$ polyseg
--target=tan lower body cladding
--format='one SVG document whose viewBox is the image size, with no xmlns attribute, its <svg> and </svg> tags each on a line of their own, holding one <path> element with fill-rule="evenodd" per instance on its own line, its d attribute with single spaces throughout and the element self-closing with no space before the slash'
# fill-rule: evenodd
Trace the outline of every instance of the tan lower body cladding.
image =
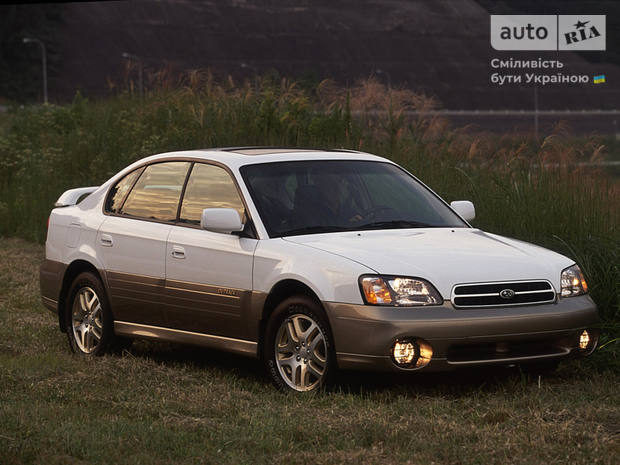
<svg viewBox="0 0 620 465">
<path fill-rule="evenodd" d="M 256 357 L 258 352 L 258 343 L 256 342 L 214 335 L 154 326 L 120 321 L 115 321 L 114 326 L 115 334 L 130 337 L 165 341 L 202 346 L 223 350 L 247 356 Z"/>
<path fill-rule="evenodd" d="M 200 334 L 208 334 L 228 338 L 253 341 L 257 341 L 259 337 L 259 326 L 266 294 L 249 290 L 229 288 L 198 283 L 161 279 L 115 272 L 106 272 L 106 278 L 115 320 Z"/>
</svg>

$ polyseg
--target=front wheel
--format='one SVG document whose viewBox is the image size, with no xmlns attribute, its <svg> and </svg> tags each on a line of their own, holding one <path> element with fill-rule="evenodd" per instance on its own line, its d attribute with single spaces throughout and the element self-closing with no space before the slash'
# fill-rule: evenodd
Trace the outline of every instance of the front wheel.
<svg viewBox="0 0 620 465">
<path fill-rule="evenodd" d="M 97 276 L 90 272 L 84 272 L 77 276 L 70 289 L 67 300 L 66 319 L 67 335 L 71 349 L 76 353 L 88 356 L 94 356 L 103 354 L 109 346 L 113 336 L 112 319 L 103 285 Z"/>
<path fill-rule="evenodd" d="M 324 386 L 335 370 L 335 358 L 333 354 L 333 345 L 330 331 L 322 310 L 318 304 L 307 297 L 300 296 L 287 299 L 278 305 L 268 323 L 265 341 L 265 360 L 268 371 L 275 385 L 282 390 L 292 390 L 301 392 L 314 391 Z"/>
</svg>

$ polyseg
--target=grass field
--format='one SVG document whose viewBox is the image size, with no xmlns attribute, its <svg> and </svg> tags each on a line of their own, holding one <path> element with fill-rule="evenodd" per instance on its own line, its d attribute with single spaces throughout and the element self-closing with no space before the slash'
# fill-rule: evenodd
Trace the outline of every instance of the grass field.
<svg viewBox="0 0 620 465">
<path fill-rule="evenodd" d="M 447 374 L 406 376 L 344 373 L 329 391 L 311 396 L 284 395 L 273 389 L 258 362 L 202 349 L 137 341 L 129 352 L 88 360 L 70 354 L 65 335 L 58 331 L 55 317 L 40 305 L 37 270 L 43 255 L 43 246 L 19 239 L 3 239 L 0 243 L 0 355 L 0 465 L 28 463 L 63 464 L 131 463 L 296 464 L 407 464 L 616 464 L 620 455 L 620 362 L 612 343 L 586 360 L 565 362 L 555 374 L 530 378 L 514 368 Z"/>
<path fill-rule="evenodd" d="M 437 103 L 406 90 L 389 89 L 371 80 L 343 90 L 326 81 L 312 90 L 283 79 L 280 83 L 258 78 L 252 84 L 216 83 L 208 74 L 192 73 L 179 83 L 162 78 L 141 101 L 128 88 L 115 97 L 93 102 L 77 96 L 72 105 L 16 108 L 0 116 L 0 252 L 4 258 L 0 263 L 0 464 L 136 463 L 325 464 L 340 463 L 543 464 L 618 463 L 620 455 L 620 241 L 620 181 L 615 176 L 578 167 L 580 162 L 618 156 L 619 144 L 596 137 L 576 138 L 562 125 L 541 140 L 517 135 L 470 134 L 435 118 L 406 119 L 403 111 L 435 108 Z M 132 161 L 157 152 L 231 145 L 277 145 L 359 149 L 390 157 L 411 171 L 447 200 L 473 199 L 477 210 L 476 227 L 539 244 L 574 258 L 582 267 L 601 314 L 603 347 L 586 360 L 565 362 L 553 376 L 530 377 L 513 368 L 433 375 L 399 376 L 346 373 L 326 392 L 311 396 L 283 395 L 272 388 L 259 362 L 201 349 L 137 341 L 130 351 L 89 361 L 70 354 L 65 336 L 57 330 L 56 318 L 39 303 L 37 266 L 42 258 L 45 223 L 52 204 L 65 189 L 101 183 Z"/>
</svg>

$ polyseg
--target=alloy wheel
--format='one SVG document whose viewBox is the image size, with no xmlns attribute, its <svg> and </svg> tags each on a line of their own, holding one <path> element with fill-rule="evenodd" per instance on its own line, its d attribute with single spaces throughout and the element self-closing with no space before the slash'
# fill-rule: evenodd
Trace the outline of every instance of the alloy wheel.
<svg viewBox="0 0 620 465">
<path fill-rule="evenodd" d="M 72 327 L 73 335 L 76 345 L 83 353 L 88 354 L 93 353 L 101 341 L 103 334 L 103 330 L 102 309 L 100 300 L 96 292 L 90 287 L 82 287 L 76 294 L 74 300 L 72 310 Z"/>
<path fill-rule="evenodd" d="M 276 334 L 275 343 L 275 359 L 281 376 L 288 386 L 297 391 L 310 391 L 320 386 L 327 369 L 328 362 L 326 341 L 322 329 L 310 316 L 303 314 L 293 314 L 283 320 Z"/>
</svg>

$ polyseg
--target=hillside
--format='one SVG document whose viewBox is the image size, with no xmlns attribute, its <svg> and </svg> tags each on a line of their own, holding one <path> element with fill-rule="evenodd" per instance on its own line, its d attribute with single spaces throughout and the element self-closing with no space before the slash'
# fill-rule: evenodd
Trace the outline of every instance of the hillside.
<svg viewBox="0 0 620 465">
<path fill-rule="evenodd" d="M 494 51 L 489 44 L 489 14 L 484 6 L 496 13 L 518 13 L 518 3 L 465 0 L 343 0 L 336 3 L 328 0 L 281 0 L 277 2 L 262 0 L 164 0 L 121 2 L 79 2 L 48 6 L 59 10 L 41 33 L 50 43 L 50 97 L 56 100 L 72 99 L 76 89 L 89 96 L 100 96 L 110 91 L 108 83 L 123 81 L 127 72 L 127 60 L 121 56 L 124 51 L 141 57 L 147 73 L 166 67 L 178 70 L 208 68 L 221 77 L 231 75 L 237 79 L 270 72 L 314 82 L 330 77 L 346 84 L 373 75 L 387 84 L 406 86 L 437 98 L 446 109 L 533 109 L 533 85 L 501 87 L 490 83 L 490 59 L 496 57 L 561 59 L 566 65 L 565 72 L 581 74 L 606 73 L 607 85 L 546 86 L 538 91 L 539 109 L 615 109 L 620 101 L 620 73 L 618 65 L 599 63 L 608 56 L 614 58 L 618 54 L 551 52 L 536 54 L 526 52 L 502 53 Z M 29 73 L 18 83 L 25 88 L 40 88 L 39 51 L 32 46 L 26 51 L 30 60 Z M 534 2 L 521 3 L 523 9 L 545 13 L 575 7 L 575 3 L 554 1 L 541 6 Z M 609 1 L 587 3 L 588 12 L 618 11 Z M 613 16 L 608 14 L 610 42 L 616 41 Z M 25 11 L 43 8 L 36 5 L 22 6 Z M 135 66 L 129 77 L 138 80 Z M 2 6 L 0 13 L 17 7 Z M 585 59 L 597 62 L 595 67 Z"/>
</svg>

